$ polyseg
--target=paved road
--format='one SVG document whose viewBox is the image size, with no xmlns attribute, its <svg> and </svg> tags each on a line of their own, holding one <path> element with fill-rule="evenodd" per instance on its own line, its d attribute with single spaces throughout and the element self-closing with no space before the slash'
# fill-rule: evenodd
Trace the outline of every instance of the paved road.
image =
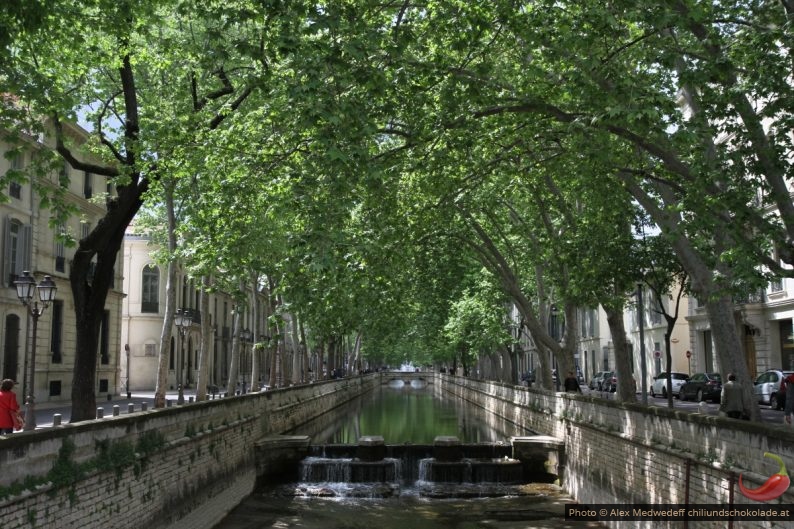
<svg viewBox="0 0 794 529">
<path fill-rule="evenodd" d="M 782 410 L 773 410 L 767 405 L 762 404 L 760 407 L 763 423 L 775 423 L 782 424 L 783 420 L 783 414 Z M 693 413 L 699 412 L 701 403 L 690 401 L 682 401 L 678 399 L 673 399 L 674 409 L 689 411 Z M 650 406 L 667 407 L 667 399 L 659 397 L 652 397 L 648 394 L 648 403 Z M 717 415 L 719 407 L 719 403 L 704 402 L 706 413 L 713 415 Z M 584 388 L 587 394 L 598 396 L 608 399 L 614 399 L 614 393 L 594 391 Z M 637 398 L 641 402 L 641 397 L 638 393 Z"/>
</svg>

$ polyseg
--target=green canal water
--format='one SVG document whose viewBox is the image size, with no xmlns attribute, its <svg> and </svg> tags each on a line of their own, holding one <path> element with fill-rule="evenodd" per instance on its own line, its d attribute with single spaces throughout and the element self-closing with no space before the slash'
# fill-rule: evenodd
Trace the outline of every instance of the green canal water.
<svg viewBox="0 0 794 529">
<path fill-rule="evenodd" d="M 424 484 L 415 486 L 395 484 L 289 483 L 257 490 L 232 511 L 215 529 L 481 529 L 601 528 L 598 524 L 564 520 L 564 506 L 573 500 L 555 484 L 530 484 L 486 487 L 476 484 Z M 361 436 L 381 435 L 387 444 L 431 444 L 436 436 L 457 436 L 463 443 L 508 442 L 511 436 L 532 434 L 469 403 L 436 395 L 431 387 L 406 387 L 384 386 L 337 410 L 321 420 L 300 427 L 290 433 L 311 436 L 313 444 L 355 444 Z"/>
<path fill-rule="evenodd" d="M 326 417 L 295 429 L 291 434 L 311 436 L 313 444 L 356 444 L 361 436 L 381 435 L 387 444 L 411 443 L 416 444 L 432 444 L 435 436 L 455 436 L 465 443 L 496 442 L 508 442 L 511 436 L 527 435 L 531 433 L 478 407 L 466 403 L 459 399 L 445 398 L 434 393 L 433 386 L 416 387 L 406 386 L 383 386 L 345 406 Z"/>
</svg>

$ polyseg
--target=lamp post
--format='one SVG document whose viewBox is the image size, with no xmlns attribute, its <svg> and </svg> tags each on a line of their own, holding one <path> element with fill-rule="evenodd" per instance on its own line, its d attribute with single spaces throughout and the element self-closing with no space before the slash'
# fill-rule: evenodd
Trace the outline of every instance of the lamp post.
<svg viewBox="0 0 794 529">
<path fill-rule="evenodd" d="M 644 314 L 643 291 L 642 283 L 637 282 L 637 287 L 638 319 L 639 329 L 640 352 L 641 368 L 641 388 L 642 402 L 647 405 L 648 401 L 647 388 L 647 366 L 645 353 L 644 332 Z"/>
<path fill-rule="evenodd" d="M 178 395 L 177 404 L 180 405 L 184 404 L 184 396 L 182 380 L 183 376 L 185 343 L 185 339 L 188 331 L 192 323 L 192 315 L 188 309 L 176 310 L 175 317 L 175 322 L 181 338 L 180 359 L 178 367 L 178 378 L 177 382 L 178 386 Z"/>
<path fill-rule="evenodd" d="M 17 292 L 17 296 L 27 309 L 32 319 L 32 337 L 28 378 L 28 394 L 26 402 L 26 409 L 24 430 L 36 430 L 35 403 L 35 361 L 37 342 L 37 321 L 47 307 L 55 298 L 57 288 L 50 275 L 45 275 L 44 279 L 37 285 L 34 278 L 30 275 L 29 271 L 24 271 L 22 276 L 14 282 Z M 34 286 L 37 291 L 41 306 L 39 306 L 39 301 L 34 301 Z"/>
<path fill-rule="evenodd" d="M 248 342 L 250 342 L 252 338 L 252 332 L 247 328 L 240 331 L 240 338 L 242 343 L 241 348 L 241 361 L 240 370 L 242 379 L 241 388 L 241 394 L 246 394 L 246 349 Z"/>
</svg>

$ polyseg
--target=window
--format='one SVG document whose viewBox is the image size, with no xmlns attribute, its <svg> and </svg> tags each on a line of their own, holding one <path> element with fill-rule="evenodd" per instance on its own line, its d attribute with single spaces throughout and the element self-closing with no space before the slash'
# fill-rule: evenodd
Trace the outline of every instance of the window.
<svg viewBox="0 0 794 529">
<path fill-rule="evenodd" d="M 659 299 L 653 291 L 649 290 L 647 293 L 647 305 L 648 315 L 649 321 L 651 325 L 657 325 L 661 324 L 662 320 L 661 308 L 661 304 Z"/>
<path fill-rule="evenodd" d="M 92 174 L 88 171 L 84 171 L 84 196 L 87 200 L 92 198 Z"/>
<path fill-rule="evenodd" d="M 783 289 L 783 282 L 781 278 L 776 278 L 771 281 L 770 282 L 770 292 L 781 292 Z"/>
<path fill-rule="evenodd" d="M 30 267 L 31 243 L 31 226 L 25 225 L 10 216 L 6 218 L 4 232 L 4 276 L 7 286 L 12 286 L 15 279 Z"/>
<path fill-rule="evenodd" d="M 15 157 L 11 159 L 11 163 L 10 172 L 20 172 L 24 170 L 24 155 L 20 154 Z M 16 181 L 11 181 L 9 185 L 9 196 L 17 199 L 21 199 L 21 184 Z"/>
<path fill-rule="evenodd" d="M 144 356 L 150 357 L 154 357 L 157 356 L 157 345 L 153 343 L 149 343 L 144 345 Z"/>
<path fill-rule="evenodd" d="M 108 392 L 108 386 L 109 388 L 108 379 L 100 379 L 99 382 L 99 391 L 100 393 L 104 393 Z"/>
<path fill-rule="evenodd" d="M 60 396 L 61 394 L 61 381 L 59 380 L 53 380 L 49 382 L 49 396 Z"/>
<path fill-rule="evenodd" d="M 63 312 L 64 308 L 63 301 L 59 300 L 52 301 L 52 318 L 51 343 L 52 363 L 58 364 L 62 363 L 62 344 L 63 322 Z"/>
<path fill-rule="evenodd" d="M 58 272 L 65 273 L 65 249 L 64 242 L 61 240 L 56 238 L 55 247 L 55 270 Z M 60 235 L 64 234 L 65 230 L 62 224 L 57 227 L 57 234 Z"/>
<path fill-rule="evenodd" d="M 109 332 L 109 326 L 110 312 L 106 310 L 103 315 L 100 333 L 100 358 L 101 364 L 106 365 L 110 363 Z"/>
<path fill-rule="evenodd" d="M 159 269 L 153 265 L 148 265 L 143 268 L 142 275 L 142 297 L 141 312 L 146 313 L 159 313 Z"/>
</svg>

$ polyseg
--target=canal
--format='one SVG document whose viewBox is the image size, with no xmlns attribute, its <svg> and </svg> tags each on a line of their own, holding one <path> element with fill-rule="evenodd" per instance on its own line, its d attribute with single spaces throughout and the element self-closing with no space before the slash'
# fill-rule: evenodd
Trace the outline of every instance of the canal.
<svg viewBox="0 0 794 529">
<path fill-rule="evenodd" d="M 218 525 L 215 529 L 359 529 L 443 529 L 507 528 L 601 527 L 564 520 L 564 505 L 573 501 L 559 486 L 548 483 L 430 483 L 419 480 L 413 483 L 398 480 L 384 483 L 299 482 L 261 487 L 249 496 Z M 382 436 L 387 444 L 431 445 L 437 436 L 455 436 L 463 443 L 509 444 L 510 437 L 532 435 L 513 424 L 461 400 L 447 398 L 434 392 L 433 385 L 415 384 L 383 386 L 336 410 L 323 419 L 297 428 L 290 434 L 311 436 L 313 445 L 355 444 L 362 436 Z M 313 464 L 309 457 L 304 464 Z"/>
</svg>

